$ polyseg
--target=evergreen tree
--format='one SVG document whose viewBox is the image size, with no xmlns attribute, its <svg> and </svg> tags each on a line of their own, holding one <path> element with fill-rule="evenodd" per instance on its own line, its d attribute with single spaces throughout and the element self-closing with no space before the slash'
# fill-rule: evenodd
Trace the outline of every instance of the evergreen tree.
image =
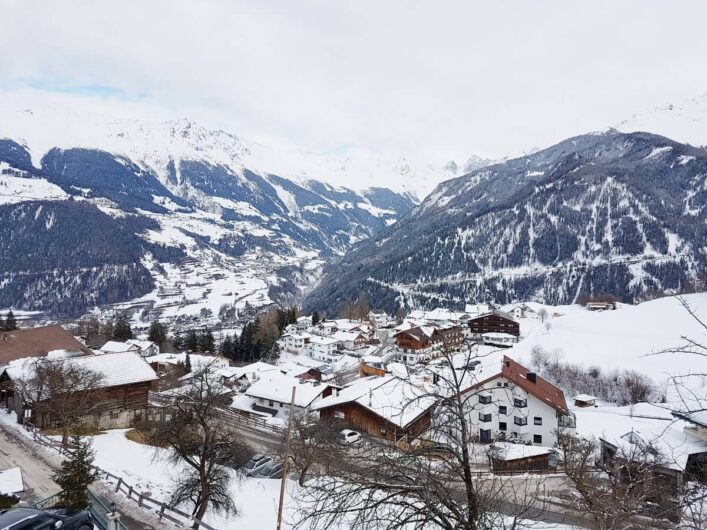
<svg viewBox="0 0 707 530">
<path fill-rule="evenodd" d="M 318 324 L 320 320 L 320 316 L 318 312 L 316 311 L 314 311 L 312 315 L 312 325 L 314 325 Z"/>
<path fill-rule="evenodd" d="M 0 318 L 0 328 L 4 331 L 14 331 L 18 329 L 16 319 L 12 310 L 9 310 L 6 315 L 6 316 L 3 322 Z"/>
<path fill-rule="evenodd" d="M 235 360 L 234 342 L 231 335 L 226 335 L 219 347 L 219 353 L 220 355 L 229 359 Z"/>
<path fill-rule="evenodd" d="M 192 367 L 190 358 L 190 354 L 187 352 L 185 360 L 185 364 L 184 366 L 187 373 L 191 373 L 192 371 Z"/>
<path fill-rule="evenodd" d="M 184 340 L 184 349 L 191 351 L 198 351 L 199 347 L 199 338 L 195 330 L 190 330 L 187 334 Z"/>
<path fill-rule="evenodd" d="M 59 505 L 66 508 L 80 510 L 84 509 L 88 506 L 87 489 L 98 477 L 98 472 L 92 468 L 94 460 L 94 453 L 91 447 L 90 441 L 82 439 L 80 435 L 72 435 L 71 444 L 74 449 L 70 456 L 63 461 L 59 470 L 52 478 L 62 489 L 59 495 Z"/>
<path fill-rule="evenodd" d="M 199 338 L 199 351 L 209 353 L 213 353 L 215 350 L 215 343 L 213 333 L 207 328 L 204 332 L 202 332 Z"/>
<path fill-rule="evenodd" d="M 167 331 L 165 326 L 156 320 L 151 323 L 148 334 L 148 340 L 153 342 L 160 346 L 166 341 L 167 337 Z"/>
<path fill-rule="evenodd" d="M 113 327 L 113 339 L 119 341 L 125 341 L 133 338 L 133 335 L 127 315 L 125 313 L 121 313 L 118 317 Z"/>
</svg>

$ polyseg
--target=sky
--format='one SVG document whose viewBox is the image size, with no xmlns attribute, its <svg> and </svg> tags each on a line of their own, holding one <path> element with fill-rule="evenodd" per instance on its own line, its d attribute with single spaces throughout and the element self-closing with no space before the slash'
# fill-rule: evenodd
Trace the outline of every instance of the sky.
<svg viewBox="0 0 707 530">
<path fill-rule="evenodd" d="M 412 157 L 436 163 L 473 156 L 500 157 L 548 145 L 572 135 L 603 129 L 646 109 L 707 93 L 707 2 L 679 0 L 505 1 L 501 2 L 449 1 L 260 1 L 40 2 L 0 0 L 0 99 L 23 109 L 45 102 L 150 119 L 190 118 L 209 128 L 222 129 L 263 144 L 308 152 Z"/>
</svg>

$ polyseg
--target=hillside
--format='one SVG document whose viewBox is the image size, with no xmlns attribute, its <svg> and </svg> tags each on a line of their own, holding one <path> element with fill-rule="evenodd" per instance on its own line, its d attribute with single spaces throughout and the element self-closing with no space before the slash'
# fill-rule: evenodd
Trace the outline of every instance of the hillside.
<svg viewBox="0 0 707 530">
<path fill-rule="evenodd" d="M 417 208 L 385 232 L 356 246 L 331 268 L 305 302 L 305 308 L 335 310 L 347 301 L 364 294 L 372 305 L 393 311 L 400 306 L 435 306 L 462 307 L 467 300 L 504 302 L 528 300 L 554 304 L 569 304 L 583 295 L 612 293 L 624 301 L 637 301 L 655 291 L 673 292 L 690 288 L 706 268 L 707 151 L 647 133 L 622 133 L 612 130 L 573 138 L 533 154 L 481 169 L 441 184 Z"/>
<path fill-rule="evenodd" d="M 388 227 L 415 205 L 409 197 L 381 187 L 356 191 L 312 180 L 296 182 L 270 173 L 260 173 L 221 162 L 210 156 L 207 144 L 200 159 L 197 142 L 190 153 L 159 150 L 162 143 L 139 144 L 143 137 L 131 138 L 134 156 L 150 152 L 154 157 L 132 159 L 123 153 L 85 147 L 50 147 L 46 144 L 26 145 L 12 139 L 0 139 L 0 223 L 8 229 L 0 237 L 6 262 L 0 273 L 0 307 L 44 311 L 47 317 L 76 317 L 93 308 L 128 302 L 120 308 L 137 307 L 145 318 L 157 317 L 217 320 L 220 310 L 265 306 L 274 302 L 292 303 L 317 277 L 323 264 L 346 251 L 351 245 Z M 174 140 L 183 139 L 182 130 L 173 129 Z"/>
</svg>

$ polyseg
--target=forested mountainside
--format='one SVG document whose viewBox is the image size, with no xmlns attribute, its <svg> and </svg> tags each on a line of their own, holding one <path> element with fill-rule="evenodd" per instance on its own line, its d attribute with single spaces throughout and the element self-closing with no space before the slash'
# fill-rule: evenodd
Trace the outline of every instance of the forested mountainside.
<svg viewBox="0 0 707 530">
<path fill-rule="evenodd" d="M 0 260 L 0 307 L 45 311 L 50 315 L 76 317 L 90 308 L 143 297 L 148 310 L 159 310 L 159 293 L 184 291 L 169 307 L 179 305 L 188 315 L 247 301 L 254 305 L 293 300 L 312 279 L 325 261 L 343 253 L 352 244 L 384 229 L 415 205 L 410 198 L 380 187 L 358 192 L 313 181 L 296 182 L 270 174 L 260 174 L 245 168 L 238 170 L 211 160 L 168 158 L 160 171 L 142 161 L 135 161 L 122 154 L 87 148 L 49 148 L 37 163 L 27 146 L 9 138 L 0 140 L 0 222 L 4 228 L 0 237 L 3 252 Z M 199 274 L 232 283 L 231 287 L 215 294 Z"/>
<path fill-rule="evenodd" d="M 707 151 L 648 133 L 623 133 L 611 131 L 572 138 L 533 154 L 474 171 L 441 184 L 413 211 L 386 231 L 357 245 L 326 273 L 305 301 L 305 309 L 335 309 L 347 301 L 365 295 L 372 306 L 392 310 L 400 306 L 432 306 L 441 304 L 460 308 L 467 301 L 497 301 L 531 300 L 554 304 L 571 303 L 584 294 L 612 293 L 625 301 L 639 300 L 656 291 L 672 292 L 688 289 L 707 268 Z"/>
</svg>

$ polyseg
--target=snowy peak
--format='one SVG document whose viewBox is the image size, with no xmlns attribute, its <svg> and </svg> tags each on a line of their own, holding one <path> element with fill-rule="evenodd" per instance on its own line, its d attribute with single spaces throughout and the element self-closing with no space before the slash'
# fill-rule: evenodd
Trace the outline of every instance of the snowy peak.
<svg viewBox="0 0 707 530">
<path fill-rule="evenodd" d="M 326 307 L 344 299 L 354 299 L 362 292 L 390 311 L 397 305 L 449 305 L 460 308 L 467 300 L 509 302 L 521 299 L 566 304 L 585 294 L 611 293 L 626 301 L 639 300 L 657 291 L 676 292 L 692 289 L 707 266 L 707 150 L 682 144 L 658 135 L 610 130 L 572 138 L 533 154 L 488 167 L 440 184 L 428 198 L 389 230 L 353 249 L 333 268 L 307 300 L 308 308 Z"/>
</svg>

